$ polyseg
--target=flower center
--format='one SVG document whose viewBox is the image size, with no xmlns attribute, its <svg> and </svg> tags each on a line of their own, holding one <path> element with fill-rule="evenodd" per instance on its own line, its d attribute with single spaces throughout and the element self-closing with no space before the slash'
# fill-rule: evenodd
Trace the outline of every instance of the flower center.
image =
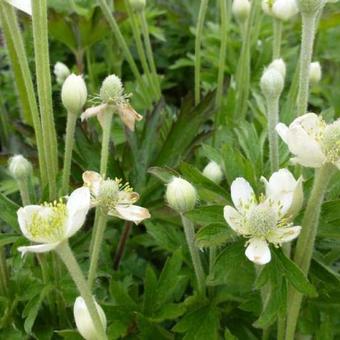
<svg viewBox="0 0 340 340">
<path fill-rule="evenodd" d="M 101 183 L 98 196 L 97 198 L 100 206 L 105 209 L 108 209 L 115 205 L 118 200 L 119 186 L 119 185 L 116 180 L 107 179 Z"/>
<path fill-rule="evenodd" d="M 248 225 L 249 231 L 251 235 L 261 237 L 265 237 L 270 231 L 276 227 L 277 219 L 277 215 L 274 210 L 266 205 L 260 204 L 252 209 L 249 215 L 248 221 Z"/>
<path fill-rule="evenodd" d="M 31 223 L 27 226 L 28 232 L 33 236 L 31 237 L 39 242 L 55 242 L 63 239 L 65 232 L 65 224 L 67 217 L 67 209 L 65 203 L 56 201 L 48 204 L 44 204 L 41 211 L 33 213 L 31 219 Z"/>
<path fill-rule="evenodd" d="M 325 151 L 327 158 L 328 162 L 335 162 L 339 160 L 340 156 L 340 122 L 334 122 L 334 123 L 326 127 L 324 134 L 323 141 L 323 147 Z"/>
</svg>

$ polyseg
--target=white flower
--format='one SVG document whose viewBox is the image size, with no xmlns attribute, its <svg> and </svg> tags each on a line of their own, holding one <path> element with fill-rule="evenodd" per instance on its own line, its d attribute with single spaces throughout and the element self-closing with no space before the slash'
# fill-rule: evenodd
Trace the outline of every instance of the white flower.
<svg viewBox="0 0 340 340">
<path fill-rule="evenodd" d="M 8 3 L 20 10 L 30 15 L 32 15 L 32 7 L 31 0 L 6 0 Z"/>
<path fill-rule="evenodd" d="M 216 162 L 212 161 L 210 162 L 209 162 L 203 170 L 203 175 L 209 179 L 217 184 L 218 184 L 222 181 L 223 177 L 223 172 L 221 168 Z"/>
<path fill-rule="evenodd" d="M 78 76 L 74 74 L 70 74 L 66 79 L 63 84 L 62 88 L 61 93 L 62 102 L 65 108 L 71 113 L 75 114 L 79 114 L 82 110 L 82 109 L 86 102 L 87 98 L 87 88 L 82 76 Z"/>
<path fill-rule="evenodd" d="M 99 173 L 92 171 L 87 171 L 83 173 L 84 186 L 89 187 L 92 197 L 91 201 L 93 206 L 100 206 L 108 215 L 116 217 L 139 224 L 145 219 L 147 219 L 151 217 L 148 209 L 139 206 L 133 205 L 139 198 L 139 194 L 133 191 L 127 183 L 122 185 L 119 179 L 111 180 L 113 179 L 103 179 Z"/>
<path fill-rule="evenodd" d="M 288 20 L 297 14 L 299 10 L 298 7 L 296 0 L 262 0 L 262 8 L 265 13 L 276 18 L 284 21 Z"/>
<path fill-rule="evenodd" d="M 20 228 L 24 236 L 31 241 L 40 244 L 36 245 L 19 247 L 18 249 L 23 255 L 27 252 L 46 252 L 55 249 L 60 243 L 74 235 L 83 225 L 88 211 L 90 207 L 90 193 L 88 188 L 83 187 L 74 190 L 68 199 L 66 205 L 63 201 L 42 205 L 29 205 L 19 209 L 17 213 Z"/>
<path fill-rule="evenodd" d="M 98 339 L 98 335 L 89 312 L 87 308 L 86 304 L 83 298 L 79 296 L 76 298 L 73 309 L 74 317 L 78 331 L 86 340 L 94 340 Z M 97 311 L 103 325 L 104 330 L 106 330 L 107 322 L 105 314 L 103 310 L 99 304 L 94 300 L 96 307 Z"/>
<path fill-rule="evenodd" d="M 231 197 L 235 207 L 229 206 L 225 206 L 224 211 L 224 218 L 232 229 L 237 233 L 249 239 L 245 253 L 249 260 L 257 264 L 263 265 L 271 261 L 271 256 L 269 245 L 270 242 L 279 247 L 282 243 L 288 242 L 294 239 L 299 235 L 301 228 L 290 223 L 288 214 L 293 204 L 299 185 L 299 181 L 295 181 L 295 187 L 292 179 L 287 170 L 282 170 L 273 174 L 266 186 L 266 196 L 257 200 L 253 190 L 249 183 L 243 178 L 238 178 L 234 180 L 231 186 Z M 282 179 L 288 186 L 285 189 L 283 183 L 279 183 Z"/>
<path fill-rule="evenodd" d="M 233 0 L 232 7 L 232 12 L 236 19 L 242 21 L 240 22 L 244 22 L 249 16 L 251 5 L 249 0 Z"/>
<path fill-rule="evenodd" d="M 57 82 L 61 85 L 63 84 L 66 78 L 70 75 L 70 70 L 64 63 L 58 62 L 54 65 L 54 73 L 56 77 Z"/>
<path fill-rule="evenodd" d="M 293 162 L 307 167 L 318 168 L 327 163 L 332 163 L 340 169 L 340 120 L 339 120 L 327 125 L 325 121 L 319 116 L 313 113 L 309 113 L 297 118 L 287 127 L 284 123 L 279 123 L 276 127 L 277 132 L 285 143 L 287 144 L 290 151 L 295 157 L 290 160 Z"/>
<path fill-rule="evenodd" d="M 316 84 L 320 82 L 322 75 L 322 71 L 321 66 L 319 62 L 312 62 L 310 65 L 309 75 L 310 81 L 312 84 Z"/>
</svg>

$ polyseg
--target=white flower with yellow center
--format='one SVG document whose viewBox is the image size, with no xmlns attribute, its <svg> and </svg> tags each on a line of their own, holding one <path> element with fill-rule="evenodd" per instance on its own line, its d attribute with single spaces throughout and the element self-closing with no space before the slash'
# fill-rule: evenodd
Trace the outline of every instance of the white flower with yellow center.
<svg viewBox="0 0 340 340">
<path fill-rule="evenodd" d="M 97 206 L 103 209 L 108 215 L 116 217 L 139 224 L 142 221 L 151 217 L 148 209 L 133 204 L 139 199 L 139 194 L 133 191 L 131 187 L 127 184 L 122 184 L 120 179 L 111 180 L 113 179 L 104 179 L 99 173 L 92 171 L 87 171 L 83 173 L 84 185 L 88 187 L 90 190 L 92 198 L 91 201 L 93 206 Z"/>
<path fill-rule="evenodd" d="M 271 261 L 271 256 L 269 243 L 279 246 L 283 243 L 288 242 L 294 239 L 300 234 L 301 226 L 295 226 L 290 222 L 293 216 L 302 207 L 303 196 L 301 180 L 296 181 L 291 173 L 286 169 L 282 169 L 273 174 L 269 181 L 263 179 L 266 187 L 266 195 L 257 200 L 253 190 L 249 183 L 243 178 L 238 178 L 234 180 L 231 186 L 231 197 L 235 207 L 229 206 L 225 206 L 224 211 L 224 218 L 232 229 L 237 233 L 249 239 L 245 253 L 249 260 L 257 264 L 263 265 Z"/>
<path fill-rule="evenodd" d="M 297 14 L 299 11 L 298 5 L 296 0 L 262 0 L 262 8 L 265 13 L 277 19 L 284 21 L 288 20 Z"/>
<path fill-rule="evenodd" d="M 328 125 L 321 117 L 313 113 L 308 113 L 294 120 L 288 127 L 284 123 L 279 123 L 276 128 L 278 133 L 282 139 L 287 145 L 290 151 L 295 157 L 291 159 L 292 162 L 307 167 L 318 168 L 327 163 L 331 163 L 340 168 L 340 119 Z"/>
<path fill-rule="evenodd" d="M 38 253 L 50 251 L 56 248 L 61 243 L 75 234 L 81 228 L 85 221 L 87 213 L 90 208 L 90 192 L 88 188 L 83 187 L 73 191 L 68 199 L 66 204 L 62 201 L 41 205 L 29 205 L 19 209 L 17 213 L 20 228 L 24 236 L 31 241 L 40 244 L 29 246 L 24 246 L 17 248 L 23 255 L 27 252 L 34 252 Z"/>
</svg>

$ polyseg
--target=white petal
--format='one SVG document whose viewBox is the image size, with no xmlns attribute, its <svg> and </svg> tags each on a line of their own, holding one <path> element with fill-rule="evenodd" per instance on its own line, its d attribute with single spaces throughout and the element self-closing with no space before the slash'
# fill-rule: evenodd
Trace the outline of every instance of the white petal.
<svg viewBox="0 0 340 340">
<path fill-rule="evenodd" d="M 83 187 L 77 189 L 73 191 L 69 198 L 67 202 L 67 207 L 68 217 L 66 225 L 66 233 L 65 233 L 67 237 L 71 237 L 73 235 L 81 228 L 85 221 L 87 213 L 90 208 L 90 191 L 88 187 Z"/>
<path fill-rule="evenodd" d="M 319 116 L 314 113 L 307 113 L 295 119 L 290 126 L 291 127 L 298 125 L 302 126 L 303 129 L 309 134 L 313 135 L 317 134 L 320 130 L 320 124 L 321 120 Z"/>
<path fill-rule="evenodd" d="M 36 245 L 28 246 L 24 246 L 18 247 L 18 251 L 22 253 L 22 256 L 24 256 L 27 252 L 38 253 L 48 252 L 56 248 L 60 243 L 61 242 L 57 242 L 53 243 L 49 243 Z"/>
<path fill-rule="evenodd" d="M 100 184 L 101 184 L 103 180 L 102 176 L 98 173 L 94 171 L 85 171 L 82 176 L 83 181 L 85 186 L 87 186 L 89 187 L 91 192 L 95 197 L 98 196 L 100 188 Z"/>
<path fill-rule="evenodd" d="M 287 144 L 287 134 L 289 129 L 285 124 L 281 123 L 280 123 L 276 125 L 276 130 L 279 135 L 283 141 Z"/>
<path fill-rule="evenodd" d="M 32 7 L 31 0 L 6 0 L 8 3 L 20 10 L 30 15 L 32 15 Z"/>
<path fill-rule="evenodd" d="M 249 260 L 257 264 L 262 265 L 266 264 L 266 263 L 270 262 L 271 258 L 271 255 L 269 247 L 266 241 L 261 239 L 254 238 L 249 241 L 249 244 L 245 252 L 245 254 Z"/>
<path fill-rule="evenodd" d="M 247 234 L 247 230 L 243 223 L 244 220 L 242 216 L 237 210 L 230 206 L 225 206 L 224 209 L 224 217 L 229 226 L 237 233 L 242 235 L 246 235 Z"/>
<path fill-rule="evenodd" d="M 255 202 L 255 197 L 254 192 L 252 188 L 248 182 L 243 178 L 237 178 L 232 182 L 231 189 L 231 197 L 235 207 L 241 212 L 242 212 L 249 209 Z"/>
<path fill-rule="evenodd" d="M 267 236 L 267 240 L 272 243 L 275 244 L 279 244 L 292 241 L 293 240 L 299 236 L 301 230 L 301 226 L 292 226 L 294 227 L 283 228 L 279 228 L 275 230 L 274 230 Z"/>
<path fill-rule="evenodd" d="M 136 224 L 138 224 L 144 220 L 150 218 L 151 216 L 148 210 L 148 209 L 139 206 L 131 205 L 121 205 L 117 204 L 114 210 L 109 211 L 109 215 L 118 217 L 124 220 L 133 222 Z"/>
<path fill-rule="evenodd" d="M 81 114 L 81 121 L 83 121 L 102 113 L 106 108 L 107 106 L 107 104 L 100 104 L 100 105 L 88 108 L 86 111 Z"/>
</svg>

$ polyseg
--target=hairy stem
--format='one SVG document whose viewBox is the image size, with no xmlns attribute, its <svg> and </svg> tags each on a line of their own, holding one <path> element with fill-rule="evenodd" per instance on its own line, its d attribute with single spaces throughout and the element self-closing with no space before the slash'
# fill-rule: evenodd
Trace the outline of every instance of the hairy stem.
<svg viewBox="0 0 340 340">
<path fill-rule="evenodd" d="M 111 127 L 112 123 L 113 113 L 112 111 L 108 110 L 105 114 L 103 130 L 102 139 L 101 153 L 100 168 L 100 173 L 104 178 L 106 175 L 108 163 L 109 151 L 110 143 Z"/>
<path fill-rule="evenodd" d="M 273 173 L 279 169 L 279 156 L 278 141 L 278 137 L 277 133 L 275 129 L 276 126 L 279 122 L 279 97 L 275 98 L 267 98 L 267 110 L 268 130 L 269 148 L 270 154 L 270 158 L 271 172 Z"/>
<path fill-rule="evenodd" d="M 280 58 L 281 53 L 282 33 L 282 21 L 278 19 L 274 18 L 273 19 L 273 60 Z"/>
</svg>

